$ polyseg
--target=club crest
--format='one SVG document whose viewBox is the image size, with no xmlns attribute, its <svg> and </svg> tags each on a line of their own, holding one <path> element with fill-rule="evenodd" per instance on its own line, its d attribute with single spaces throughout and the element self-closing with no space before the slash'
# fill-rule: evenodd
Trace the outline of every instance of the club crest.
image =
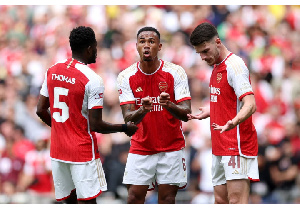
<svg viewBox="0 0 300 210">
<path fill-rule="evenodd" d="M 166 91 L 168 87 L 168 86 L 167 82 L 160 82 L 158 86 L 159 86 L 159 90 L 162 92 Z"/>
</svg>

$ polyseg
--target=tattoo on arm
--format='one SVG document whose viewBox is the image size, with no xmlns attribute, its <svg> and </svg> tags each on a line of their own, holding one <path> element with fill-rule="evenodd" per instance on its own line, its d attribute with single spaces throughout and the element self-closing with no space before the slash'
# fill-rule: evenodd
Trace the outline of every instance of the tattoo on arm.
<svg viewBox="0 0 300 210">
<path fill-rule="evenodd" d="M 188 121 L 187 113 L 188 114 L 192 113 L 191 112 L 191 102 L 190 100 L 186 100 L 177 104 L 177 105 L 172 102 L 171 101 L 167 107 L 164 107 L 175 117 L 183 121 Z"/>
<path fill-rule="evenodd" d="M 142 121 L 147 112 L 144 112 L 143 106 L 142 105 L 139 109 L 135 110 L 135 104 L 126 104 L 121 106 L 123 116 L 125 123 L 126 123 L 130 121 L 135 123 L 136 124 L 137 124 Z"/>
</svg>

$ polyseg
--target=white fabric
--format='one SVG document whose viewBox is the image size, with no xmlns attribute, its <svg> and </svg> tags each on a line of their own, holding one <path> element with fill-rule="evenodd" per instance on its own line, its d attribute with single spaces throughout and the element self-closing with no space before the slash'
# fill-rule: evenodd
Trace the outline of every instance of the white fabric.
<svg viewBox="0 0 300 210">
<path fill-rule="evenodd" d="M 187 176 L 185 158 L 183 149 L 178 151 L 170 152 L 163 152 L 152 155 L 141 155 L 129 153 L 123 179 L 123 184 L 144 185 L 149 185 L 149 189 L 154 188 L 156 182 L 159 186 L 159 184 L 173 184 L 177 185 L 181 187 L 185 186 L 187 182 Z"/>
<path fill-rule="evenodd" d="M 54 183 L 55 191 L 55 196 L 57 200 L 64 200 L 70 195 L 72 190 L 76 189 L 77 199 L 84 200 L 88 200 L 95 197 L 97 195 L 102 191 L 107 191 L 107 185 L 104 172 L 102 166 L 100 159 L 96 159 L 92 161 L 85 164 L 76 164 L 66 163 L 58 161 L 52 160 L 52 171 Z"/>
<path fill-rule="evenodd" d="M 227 179 L 228 180 L 243 179 L 248 179 L 258 181 L 259 179 L 259 175 L 257 157 L 253 158 L 248 158 L 240 156 L 217 156 L 213 155 L 212 160 L 212 178 L 213 186 L 225 184 Z"/>
</svg>

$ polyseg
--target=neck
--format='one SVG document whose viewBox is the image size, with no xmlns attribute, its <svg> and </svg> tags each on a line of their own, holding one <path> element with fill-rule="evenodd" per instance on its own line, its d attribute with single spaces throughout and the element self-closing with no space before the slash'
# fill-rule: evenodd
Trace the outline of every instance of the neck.
<svg viewBox="0 0 300 210">
<path fill-rule="evenodd" d="M 219 59 L 217 63 L 219 63 L 223 61 L 228 55 L 230 52 L 223 44 L 221 47 Z"/>
<path fill-rule="evenodd" d="M 87 65 L 87 61 L 80 55 L 79 55 L 72 53 L 72 58 L 76 59 L 76 60 L 81 62 L 85 64 L 86 65 Z"/>
<path fill-rule="evenodd" d="M 160 64 L 160 61 L 156 56 L 155 59 L 151 61 L 145 61 L 141 60 L 140 63 L 140 68 L 144 73 L 149 74 L 153 73 L 159 68 Z"/>
</svg>

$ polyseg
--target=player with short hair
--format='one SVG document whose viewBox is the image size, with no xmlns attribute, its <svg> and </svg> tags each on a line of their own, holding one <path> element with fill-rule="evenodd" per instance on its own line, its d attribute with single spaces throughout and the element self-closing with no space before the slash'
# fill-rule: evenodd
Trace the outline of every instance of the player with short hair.
<svg viewBox="0 0 300 210">
<path fill-rule="evenodd" d="M 123 124 L 111 124 L 102 120 L 102 116 L 104 85 L 102 78 L 86 65 L 96 62 L 97 52 L 97 43 L 93 29 L 89 27 L 79 26 L 71 31 L 69 38 L 70 45 L 72 52 L 72 58 L 57 63 L 48 69 L 45 75 L 45 79 L 41 89 L 37 109 L 37 114 L 47 125 L 51 127 L 51 143 L 50 152 L 56 200 L 64 200 L 68 203 L 96 203 L 96 197 L 100 195 L 102 191 L 107 190 L 107 186 L 104 173 L 97 148 L 97 140 L 94 132 L 105 133 L 124 132 L 129 136 L 133 135 L 137 130 L 137 126 L 130 122 Z"/>
<path fill-rule="evenodd" d="M 187 177 L 184 153 L 185 141 L 182 129 L 182 121 L 188 121 L 187 114 L 191 112 L 190 94 L 187 77 L 186 73 L 182 67 L 169 62 L 158 59 L 158 53 L 161 49 L 160 34 L 155 28 L 149 27 L 144 27 L 139 30 L 137 34 L 137 42 L 136 47 L 140 57 L 140 61 L 132 65 L 120 73 L 118 77 L 119 98 L 122 111 L 125 122 L 132 121 L 139 127 L 138 131 L 132 136 L 130 149 L 123 178 L 123 183 L 128 185 L 128 203 L 144 203 L 148 188 L 154 188 L 156 182 L 158 185 L 158 203 L 175 203 L 175 197 L 179 188 L 185 186 L 187 182 Z"/>
<path fill-rule="evenodd" d="M 200 113 L 196 115 L 188 114 L 189 120 L 194 119 L 203 119 L 210 117 L 211 128 L 212 151 L 213 155 L 212 172 L 212 180 L 214 188 L 215 203 L 248 203 L 250 187 L 250 181 L 259 181 L 258 165 L 257 158 L 258 149 L 257 134 L 254 126 L 252 122 L 252 115 L 256 109 L 256 105 L 254 96 L 250 81 L 249 70 L 241 58 L 231 52 L 224 46 L 219 37 L 217 30 L 212 24 L 206 23 L 202 23 L 195 28 L 190 37 L 190 41 L 196 51 L 207 64 L 214 67 L 210 80 L 210 107 L 199 107 Z"/>
</svg>

